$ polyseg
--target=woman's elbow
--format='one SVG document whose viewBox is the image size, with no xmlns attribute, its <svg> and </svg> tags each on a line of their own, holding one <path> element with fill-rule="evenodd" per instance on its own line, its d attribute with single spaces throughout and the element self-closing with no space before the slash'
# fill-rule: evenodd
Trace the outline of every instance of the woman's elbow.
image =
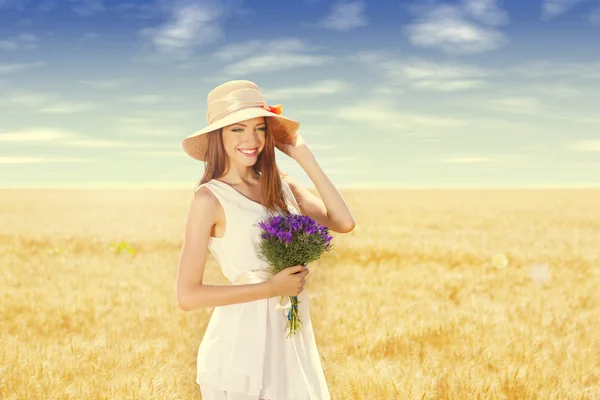
<svg viewBox="0 0 600 400">
<path fill-rule="evenodd" d="M 187 300 L 187 295 L 186 297 L 185 293 L 179 292 L 177 295 L 177 303 L 179 307 L 182 311 L 190 311 Z"/>
<path fill-rule="evenodd" d="M 348 233 L 352 231 L 355 227 L 355 223 L 356 222 L 353 221 L 349 222 L 340 226 L 338 230 L 339 233 Z"/>
</svg>

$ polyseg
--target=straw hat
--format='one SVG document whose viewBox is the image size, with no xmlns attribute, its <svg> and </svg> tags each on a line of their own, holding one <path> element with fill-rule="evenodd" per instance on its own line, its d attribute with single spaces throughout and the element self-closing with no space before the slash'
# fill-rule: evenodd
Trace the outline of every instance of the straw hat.
<svg viewBox="0 0 600 400">
<path fill-rule="evenodd" d="M 209 93 L 207 99 L 207 120 L 208 126 L 185 138 L 182 143 L 183 150 L 192 158 L 202 161 L 206 161 L 207 138 L 205 134 L 219 129 L 228 125 L 257 117 L 270 117 L 268 123 L 274 138 L 281 142 L 288 143 L 293 139 L 299 127 L 299 122 L 285 117 L 281 115 L 282 105 L 268 106 L 259 88 L 255 83 L 247 80 L 232 80 L 218 86 Z"/>
</svg>

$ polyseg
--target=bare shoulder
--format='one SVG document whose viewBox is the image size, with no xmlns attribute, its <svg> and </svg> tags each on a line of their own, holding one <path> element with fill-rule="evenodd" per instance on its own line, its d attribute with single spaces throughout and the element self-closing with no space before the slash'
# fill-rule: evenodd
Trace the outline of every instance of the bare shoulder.
<svg viewBox="0 0 600 400">
<path fill-rule="evenodd" d="M 214 224 L 217 220 L 219 202 L 214 193 L 204 185 L 195 190 L 189 204 L 189 208 L 190 218 L 200 218 L 205 221 L 208 220 Z"/>
<path fill-rule="evenodd" d="M 205 186 L 200 186 L 194 191 L 192 200 L 197 201 L 195 200 L 202 202 L 213 202 L 216 204 L 217 199 L 213 192 L 207 187 Z"/>
</svg>

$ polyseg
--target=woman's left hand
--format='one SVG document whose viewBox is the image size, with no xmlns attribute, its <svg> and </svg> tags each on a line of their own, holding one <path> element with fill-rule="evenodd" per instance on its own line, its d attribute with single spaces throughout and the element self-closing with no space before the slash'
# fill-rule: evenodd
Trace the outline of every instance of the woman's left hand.
<svg viewBox="0 0 600 400">
<path fill-rule="evenodd" d="M 281 151 L 285 154 L 294 159 L 296 155 L 301 148 L 307 148 L 306 143 L 303 137 L 297 132 L 295 136 L 290 143 L 284 143 L 277 140 L 273 137 L 275 147 Z"/>
</svg>

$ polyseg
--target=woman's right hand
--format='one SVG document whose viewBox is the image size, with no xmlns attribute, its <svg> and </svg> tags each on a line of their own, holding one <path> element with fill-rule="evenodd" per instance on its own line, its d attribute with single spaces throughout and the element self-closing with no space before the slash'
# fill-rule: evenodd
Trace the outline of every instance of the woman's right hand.
<svg viewBox="0 0 600 400">
<path fill-rule="evenodd" d="M 294 266 L 288 267 L 274 275 L 269 281 L 272 286 L 273 297 L 278 296 L 296 296 L 303 291 L 303 288 L 306 281 L 305 278 L 309 271 L 307 266 L 298 265 Z"/>
</svg>

